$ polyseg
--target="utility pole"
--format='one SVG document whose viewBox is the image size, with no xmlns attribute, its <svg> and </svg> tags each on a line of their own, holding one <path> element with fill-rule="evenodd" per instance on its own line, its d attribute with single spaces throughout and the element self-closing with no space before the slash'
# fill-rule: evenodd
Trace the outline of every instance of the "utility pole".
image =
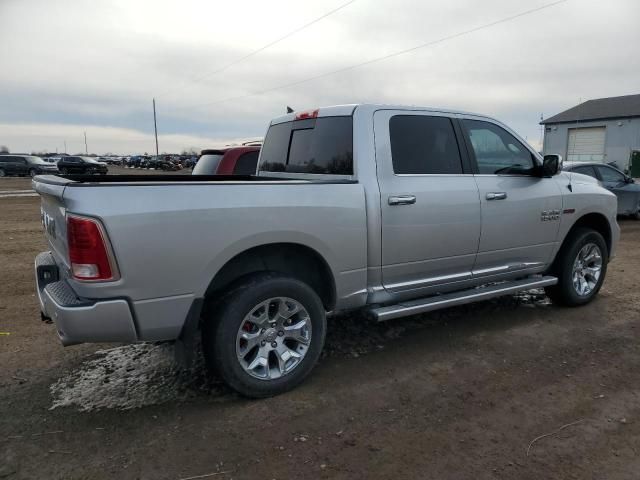
<svg viewBox="0 0 640 480">
<path fill-rule="evenodd" d="M 85 149 L 85 154 L 88 155 L 87 139 L 86 135 L 86 131 L 84 131 L 84 135 Z"/>
<path fill-rule="evenodd" d="M 159 154 L 158 143 L 157 124 L 156 119 L 156 113 L 155 98 L 153 98 L 153 108 L 154 126 L 155 136 L 156 152 L 156 156 L 157 158 Z"/>
<path fill-rule="evenodd" d="M 543 120 L 543 113 L 541 113 L 540 116 L 540 148 L 544 155 L 544 133 L 545 125 L 541 123 Z"/>
<path fill-rule="evenodd" d="M 65 155 L 67 153 L 67 149 L 66 140 L 64 140 L 64 151 Z"/>
</svg>

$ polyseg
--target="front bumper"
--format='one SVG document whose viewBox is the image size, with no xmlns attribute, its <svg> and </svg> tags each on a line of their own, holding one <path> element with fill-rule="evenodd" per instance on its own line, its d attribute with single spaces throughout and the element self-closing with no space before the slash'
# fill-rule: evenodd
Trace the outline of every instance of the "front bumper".
<svg viewBox="0 0 640 480">
<path fill-rule="evenodd" d="M 123 299 L 90 300 L 78 297 L 66 280 L 60 278 L 59 269 L 52 254 L 48 252 L 42 252 L 35 259 L 36 287 L 42 314 L 54 321 L 61 342 L 65 346 L 86 342 L 123 342 L 130 343 L 138 340 L 131 310 L 127 301 Z"/>
</svg>

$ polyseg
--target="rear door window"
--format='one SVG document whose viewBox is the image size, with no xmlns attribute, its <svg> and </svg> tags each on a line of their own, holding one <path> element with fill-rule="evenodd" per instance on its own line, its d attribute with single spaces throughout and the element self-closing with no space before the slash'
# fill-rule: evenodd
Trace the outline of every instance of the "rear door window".
<svg viewBox="0 0 640 480">
<path fill-rule="evenodd" d="M 282 123 L 271 126 L 266 136 L 262 151 L 260 171 L 342 175 L 353 175 L 353 143 L 352 116 L 339 116 L 308 119 Z"/>
<path fill-rule="evenodd" d="M 418 115 L 397 115 L 390 118 L 389 126 L 393 168 L 395 174 L 462 174 L 463 170 L 460 152 L 451 120 L 445 117 L 441 117 Z"/>
</svg>

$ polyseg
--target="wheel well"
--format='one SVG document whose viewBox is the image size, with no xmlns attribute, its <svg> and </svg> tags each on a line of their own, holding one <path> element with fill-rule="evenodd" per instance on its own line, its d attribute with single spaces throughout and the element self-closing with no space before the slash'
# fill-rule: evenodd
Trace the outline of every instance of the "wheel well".
<svg viewBox="0 0 640 480">
<path fill-rule="evenodd" d="M 609 222 L 604 215 L 597 213 L 589 213 L 577 220 L 568 232 L 562 245 L 558 252 L 562 251 L 566 244 L 566 243 L 576 229 L 581 228 L 590 228 L 600 233 L 604 239 L 609 253 L 611 250 L 612 234 Z"/>
<path fill-rule="evenodd" d="M 335 283 L 332 272 L 323 257 L 316 251 L 306 246 L 292 243 L 275 243 L 252 248 L 237 255 L 227 262 L 218 272 L 212 280 L 205 294 L 206 298 L 215 298 L 215 294 L 223 291 L 229 286 L 244 277 L 253 273 L 269 271 L 288 275 L 306 283 L 318 294 L 326 310 L 332 310 L 336 302 Z"/>
</svg>

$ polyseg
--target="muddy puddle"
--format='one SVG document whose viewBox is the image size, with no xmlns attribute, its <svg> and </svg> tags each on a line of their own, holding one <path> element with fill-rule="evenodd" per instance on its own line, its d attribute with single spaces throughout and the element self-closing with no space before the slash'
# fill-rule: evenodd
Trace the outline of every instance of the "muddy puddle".
<svg viewBox="0 0 640 480">
<path fill-rule="evenodd" d="M 179 368 L 175 362 L 173 345 L 165 343 L 161 344 L 141 343 L 112 348 L 98 351 L 69 373 L 50 386 L 52 404 L 50 408 L 70 407 L 85 412 L 103 409 L 127 410 L 172 402 L 179 402 L 204 396 L 208 398 L 224 396 L 228 392 L 219 381 L 209 377 L 201 359 L 189 370 Z M 433 327 L 472 314 L 507 308 L 544 308 L 551 304 L 543 289 L 538 289 L 475 304 L 444 310 L 384 323 L 373 322 L 360 313 L 336 316 L 328 320 L 328 331 L 323 357 L 357 357 L 385 348 L 385 344 L 417 330 Z"/>
</svg>

